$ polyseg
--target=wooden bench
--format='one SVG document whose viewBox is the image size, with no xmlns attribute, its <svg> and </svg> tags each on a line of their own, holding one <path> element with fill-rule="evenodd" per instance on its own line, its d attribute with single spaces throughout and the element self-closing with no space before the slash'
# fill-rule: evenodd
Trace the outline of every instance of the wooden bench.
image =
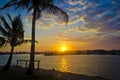
<svg viewBox="0 0 120 80">
<path fill-rule="evenodd" d="M 29 67 L 28 66 L 28 62 L 29 64 L 30 60 L 17 60 L 17 66 L 22 66 L 22 64 L 20 63 L 24 62 L 25 64 L 25 68 Z M 37 62 L 37 69 L 39 69 L 40 60 L 36 60 L 33 62 Z"/>
</svg>

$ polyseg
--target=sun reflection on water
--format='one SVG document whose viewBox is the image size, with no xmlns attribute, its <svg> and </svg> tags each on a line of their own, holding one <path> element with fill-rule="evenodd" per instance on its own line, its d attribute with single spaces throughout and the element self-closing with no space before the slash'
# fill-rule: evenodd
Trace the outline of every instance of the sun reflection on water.
<svg viewBox="0 0 120 80">
<path fill-rule="evenodd" d="M 70 72 L 67 60 L 66 58 L 62 58 L 60 63 L 59 70 L 63 72 Z"/>
</svg>

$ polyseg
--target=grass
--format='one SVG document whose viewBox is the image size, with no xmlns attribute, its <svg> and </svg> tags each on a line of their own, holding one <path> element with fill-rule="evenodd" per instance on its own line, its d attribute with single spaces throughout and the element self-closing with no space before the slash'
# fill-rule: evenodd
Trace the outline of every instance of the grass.
<svg viewBox="0 0 120 80">
<path fill-rule="evenodd" d="M 36 71 L 35 74 L 31 75 L 26 75 L 25 72 L 26 74 L 26 70 L 24 68 L 18 67 L 17 66 L 17 70 L 15 67 L 12 67 L 10 71 L 1 71 L 3 69 L 0 69 L 0 76 L 0 80 L 67 80 L 65 79 L 70 80 L 110 80 L 112 79 L 108 79 L 101 77 L 97 76 L 93 77 L 82 75 L 76 75 L 78 74 L 74 75 L 76 74 L 65 73 L 59 72 L 55 71 L 57 72 L 46 70 Z"/>
<path fill-rule="evenodd" d="M 0 71 L 0 80 L 64 80 L 66 79 L 59 78 L 52 76 L 48 75 L 44 75 L 40 73 L 36 73 L 33 75 L 25 75 L 25 72 L 19 71 L 20 72 L 14 71 Z"/>
</svg>

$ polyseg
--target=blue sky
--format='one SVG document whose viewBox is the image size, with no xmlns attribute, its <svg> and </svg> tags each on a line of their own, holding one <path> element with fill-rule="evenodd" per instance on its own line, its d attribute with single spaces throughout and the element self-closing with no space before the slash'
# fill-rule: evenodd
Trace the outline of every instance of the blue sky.
<svg viewBox="0 0 120 80">
<path fill-rule="evenodd" d="M 46 12 L 42 12 L 42 16 L 41 18 L 37 20 L 36 27 L 36 40 L 40 41 L 38 42 L 40 43 L 36 44 L 36 51 L 40 51 L 57 50 L 62 46 L 67 46 L 68 50 L 73 50 L 100 49 L 120 49 L 120 0 L 63 0 L 63 2 L 59 3 L 57 2 L 54 4 L 64 10 L 69 16 L 69 21 L 67 25 L 66 25 L 60 20 L 61 18 L 60 16 L 56 16 L 51 14 L 47 14 Z M 11 13 L 12 16 L 16 15 L 20 13 L 22 13 L 23 20 L 24 24 L 25 34 L 25 38 L 30 38 L 31 36 L 31 20 L 32 18 L 31 13 L 27 14 L 25 14 L 25 10 L 18 10 L 14 12 L 13 12 L 12 8 L 11 10 L 6 9 L 2 11 L 0 11 L 0 15 L 5 15 L 6 11 L 7 12 Z M 30 44 L 27 44 L 25 48 L 21 47 L 17 47 L 20 49 L 24 51 L 29 51 L 29 48 Z M 0 6 L 1 6 L 6 2 L 9 0 L 0 0 Z M 0 51 L 6 51 L 6 48 L 2 48 Z"/>
</svg>

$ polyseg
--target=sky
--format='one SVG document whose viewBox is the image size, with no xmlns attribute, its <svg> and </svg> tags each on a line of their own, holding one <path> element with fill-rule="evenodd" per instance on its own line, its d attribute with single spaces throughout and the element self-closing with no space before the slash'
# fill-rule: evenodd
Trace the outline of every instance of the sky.
<svg viewBox="0 0 120 80">
<path fill-rule="evenodd" d="M 36 23 L 36 40 L 40 42 L 38 43 L 36 43 L 36 52 L 43 51 L 60 51 L 60 49 L 63 45 L 64 46 L 68 49 L 66 50 L 84 50 L 103 49 L 109 50 L 114 49 L 120 49 L 120 0 L 63 0 L 63 2 L 59 3 L 57 1 L 53 4 L 55 5 L 62 9 L 67 13 L 69 17 L 69 21 L 67 25 L 62 21 L 60 16 L 59 15 L 55 15 L 49 14 L 45 12 L 42 12 L 42 14 L 41 18 L 38 19 Z M 5 16 L 7 12 L 8 13 L 9 13 L 13 16 L 14 16 L 21 13 L 24 25 L 25 35 L 25 39 L 31 39 L 31 30 L 32 14 L 31 16 L 32 11 L 26 14 L 26 11 L 22 9 L 14 11 L 13 11 L 12 7 L 11 9 L 7 9 L 0 11 L 0 16 Z M 31 44 L 24 44 L 15 48 L 15 51 L 30 51 L 30 48 Z M 10 51 L 10 49 L 9 44 L 8 46 L 1 48 L 0 51 Z M 4 5 L 8 0 L 0 0 L 0 7 Z"/>
</svg>

